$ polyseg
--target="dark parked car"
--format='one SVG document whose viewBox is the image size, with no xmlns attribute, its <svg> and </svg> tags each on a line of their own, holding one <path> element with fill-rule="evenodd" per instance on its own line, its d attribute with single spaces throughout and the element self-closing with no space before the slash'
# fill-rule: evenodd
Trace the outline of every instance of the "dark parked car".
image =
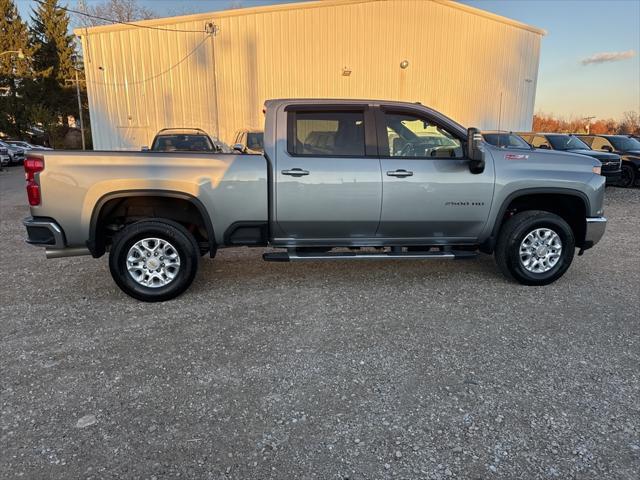
<svg viewBox="0 0 640 480">
<path fill-rule="evenodd" d="M 606 177 L 606 184 L 616 184 L 620 181 L 621 175 L 621 159 L 619 155 L 612 153 L 593 150 L 588 145 L 575 135 L 570 134 L 550 133 L 518 133 L 525 141 L 535 148 L 548 149 L 586 155 L 598 159 L 602 164 L 602 175 Z"/>
<path fill-rule="evenodd" d="M 195 128 L 167 128 L 159 131 L 152 142 L 151 151 L 170 152 L 180 152 L 191 151 L 221 153 L 229 153 L 230 149 L 226 144 L 216 139 L 212 139 L 205 131 Z M 150 149 L 143 147 L 143 151 Z"/>
<path fill-rule="evenodd" d="M 640 185 L 640 140 L 626 135 L 580 135 L 579 137 L 594 150 L 610 152 L 620 155 L 622 159 L 622 173 L 619 185 L 623 187 L 631 187 L 635 185 Z"/>
</svg>

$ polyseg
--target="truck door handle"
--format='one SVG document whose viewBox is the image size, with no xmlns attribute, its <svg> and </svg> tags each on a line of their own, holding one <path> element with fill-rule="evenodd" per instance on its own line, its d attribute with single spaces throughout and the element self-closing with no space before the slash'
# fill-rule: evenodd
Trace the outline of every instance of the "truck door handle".
<svg viewBox="0 0 640 480">
<path fill-rule="evenodd" d="M 402 178 L 406 177 L 413 176 L 413 172 L 402 169 L 397 169 L 399 170 L 391 171 L 387 171 L 387 176 L 397 177 Z"/>
<path fill-rule="evenodd" d="M 292 168 L 294 169 L 286 170 L 282 170 L 281 174 L 297 177 L 308 175 L 309 175 L 309 171 L 298 168 Z"/>
</svg>

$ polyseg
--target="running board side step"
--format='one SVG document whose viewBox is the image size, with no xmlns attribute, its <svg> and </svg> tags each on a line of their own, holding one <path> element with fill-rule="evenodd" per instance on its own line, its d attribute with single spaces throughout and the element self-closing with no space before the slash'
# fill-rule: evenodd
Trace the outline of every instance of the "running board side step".
<svg viewBox="0 0 640 480">
<path fill-rule="evenodd" d="M 447 251 L 404 252 L 363 253 L 357 252 L 338 252 L 316 253 L 297 252 L 295 250 L 288 252 L 271 252 L 263 254 L 263 261 L 278 262 L 313 261 L 328 260 L 408 260 L 431 259 L 468 259 L 477 257 L 477 253 L 469 251 L 457 251 L 453 250 Z"/>
</svg>

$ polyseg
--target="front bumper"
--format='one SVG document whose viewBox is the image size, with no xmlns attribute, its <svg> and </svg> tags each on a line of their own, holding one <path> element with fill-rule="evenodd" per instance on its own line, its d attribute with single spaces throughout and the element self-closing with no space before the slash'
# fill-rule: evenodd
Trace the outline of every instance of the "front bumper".
<svg viewBox="0 0 640 480">
<path fill-rule="evenodd" d="M 581 249 L 587 249 L 592 247 L 600 241 L 604 234 L 606 228 L 607 220 L 605 217 L 587 217 L 586 220 L 586 227 L 584 243 Z"/>
<path fill-rule="evenodd" d="M 38 246 L 43 246 L 55 249 L 62 249 L 66 247 L 65 235 L 62 229 L 54 220 L 43 217 L 28 217 L 23 220 L 23 224 L 27 231 L 27 243 Z"/>
<path fill-rule="evenodd" d="M 616 171 L 612 171 L 612 172 L 607 171 L 603 171 L 602 174 L 605 177 L 606 181 L 606 185 L 618 184 L 621 179 L 622 173 L 621 169 Z"/>
<path fill-rule="evenodd" d="M 19 165 L 24 163 L 25 158 L 25 154 L 23 153 L 15 153 L 9 157 L 11 157 L 10 163 L 15 165 Z"/>
</svg>

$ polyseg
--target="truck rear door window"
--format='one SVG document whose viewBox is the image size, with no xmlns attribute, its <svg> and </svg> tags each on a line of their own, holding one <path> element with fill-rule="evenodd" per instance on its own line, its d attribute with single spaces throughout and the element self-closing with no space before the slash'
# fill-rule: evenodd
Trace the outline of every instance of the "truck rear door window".
<svg viewBox="0 0 640 480">
<path fill-rule="evenodd" d="M 290 132 L 295 142 L 289 142 L 289 153 L 295 155 L 320 157 L 324 156 L 339 157 L 365 157 L 365 142 L 364 113 L 348 111 L 323 111 L 319 112 L 297 111 L 292 116 L 293 124 Z"/>
</svg>

